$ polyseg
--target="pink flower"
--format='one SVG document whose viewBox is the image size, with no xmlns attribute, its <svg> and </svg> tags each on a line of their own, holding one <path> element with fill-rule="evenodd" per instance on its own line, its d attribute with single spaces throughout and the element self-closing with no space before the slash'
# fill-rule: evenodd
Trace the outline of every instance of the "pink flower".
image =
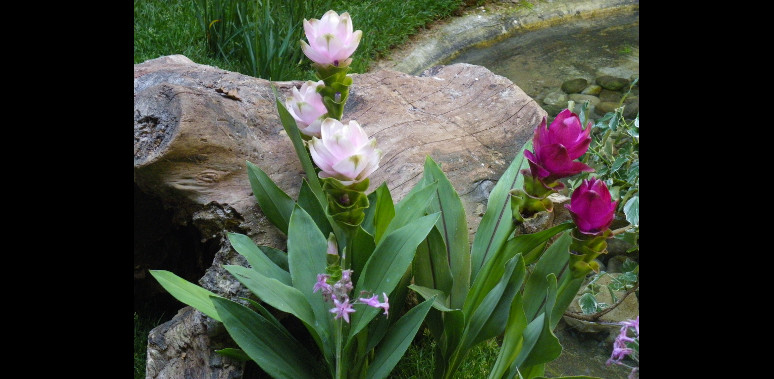
<svg viewBox="0 0 774 379">
<path fill-rule="evenodd" d="M 313 293 L 315 293 L 320 289 L 324 298 L 324 299 L 328 299 L 332 293 L 333 289 L 331 285 L 327 283 L 327 279 L 331 276 L 326 274 L 317 274 L 317 281 L 313 288 Z"/>
<path fill-rule="evenodd" d="M 326 118 L 321 125 L 321 138 L 313 137 L 308 143 L 309 150 L 314 162 L 322 171 L 318 174 L 320 178 L 335 178 L 346 186 L 362 181 L 378 168 L 382 151 L 376 148 L 376 139 L 369 139 L 366 133 L 356 121 L 352 120 L 346 125 L 333 118 Z"/>
<path fill-rule="evenodd" d="M 349 324 L 349 313 L 355 312 L 355 311 L 347 298 L 341 303 L 338 299 L 334 299 L 334 303 L 335 307 L 329 310 L 331 313 L 335 313 L 336 315 L 333 319 L 343 318 Z"/>
<path fill-rule="evenodd" d="M 613 220 L 614 214 L 616 207 L 616 202 L 612 200 L 611 196 L 604 182 L 593 177 L 590 179 L 584 179 L 579 187 L 574 190 L 571 196 L 570 204 L 565 206 L 570 212 L 572 218 L 578 229 L 581 233 L 592 235 L 599 235 L 609 228 Z"/>
<path fill-rule="evenodd" d="M 362 36 L 362 30 L 354 31 L 350 16 L 347 11 L 339 16 L 334 10 L 328 10 L 321 19 L 304 20 L 303 24 L 308 44 L 302 40 L 301 47 L 304 54 L 311 60 L 321 65 L 348 66 L 351 62 L 350 57 L 358 46 Z"/>
<path fill-rule="evenodd" d="M 384 301 L 383 303 L 378 301 L 378 295 L 374 294 L 371 298 L 359 298 L 358 300 L 363 303 L 375 308 L 380 308 L 384 309 L 384 315 L 388 315 L 389 306 L 387 294 L 383 292 Z"/>
<path fill-rule="evenodd" d="M 591 121 L 583 130 L 578 115 L 566 109 L 559 113 L 547 129 L 545 117 L 535 131 L 533 139 L 533 145 L 534 153 L 528 150 L 524 152 L 530 166 L 530 170 L 533 176 L 540 179 L 544 184 L 552 183 L 558 179 L 575 175 L 581 172 L 590 172 L 595 171 L 590 166 L 574 160 L 581 157 L 587 150 L 591 141 Z"/>
<path fill-rule="evenodd" d="M 300 90 L 294 87 L 292 90 L 292 95 L 286 99 L 285 105 L 291 116 L 295 119 L 300 131 L 307 136 L 313 136 L 320 137 L 320 126 L 325 115 L 327 115 L 327 109 L 323 103 L 321 94 L 317 92 L 318 87 L 325 85 L 321 79 L 319 82 L 308 81 L 302 84 Z"/>
</svg>

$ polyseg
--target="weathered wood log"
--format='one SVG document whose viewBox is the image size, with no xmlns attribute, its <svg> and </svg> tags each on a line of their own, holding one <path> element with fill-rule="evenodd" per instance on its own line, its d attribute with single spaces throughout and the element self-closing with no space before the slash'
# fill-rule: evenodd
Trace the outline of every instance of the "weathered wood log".
<svg viewBox="0 0 774 379">
<path fill-rule="evenodd" d="M 264 217 L 256 203 L 247 178 L 246 160 L 260 166 L 292 199 L 297 197 L 303 175 L 301 166 L 279 120 L 272 85 L 285 97 L 302 81 L 273 82 L 194 63 L 184 56 L 176 55 L 159 58 L 135 65 L 134 183 L 144 192 L 159 199 L 175 212 L 176 221 L 196 225 L 203 238 L 220 245 L 212 264 L 198 284 L 229 299 L 247 295 L 246 290 L 221 268 L 222 264 L 248 264 L 229 245 L 224 232 L 231 231 L 247 234 L 258 244 L 285 249 L 285 237 Z M 395 202 L 399 201 L 421 179 L 425 159 L 428 155 L 438 162 L 461 197 L 466 209 L 471 242 L 484 211 L 489 191 L 546 114 L 534 101 L 509 80 L 479 66 L 457 64 L 433 67 L 419 77 L 388 70 L 352 75 L 353 83 L 342 121 L 357 120 L 384 153 L 379 168 L 371 177 L 371 191 L 385 181 Z M 154 378 L 169 364 L 179 365 L 179 357 L 164 355 L 164 346 L 176 345 L 198 350 L 190 335 L 173 342 L 179 335 L 169 334 L 165 343 L 154 328 L 156 335 L 149 344 L 148 377 Z M 207 370 L 240 370 L 232 361 L 220 368 L 210 366 L 217 359 L 200 359 L 184 365 L 207 365 Z M 180 316 L 159 328 L 177 330 L 173 324 L 182 322 Z M 230 373 L 218 372 L 215 377 L 229 377 Z M 135 262 L 140 269 L 154 269 Z M 179 349 L 168 354 L 182 354 Z"/>
</svg>

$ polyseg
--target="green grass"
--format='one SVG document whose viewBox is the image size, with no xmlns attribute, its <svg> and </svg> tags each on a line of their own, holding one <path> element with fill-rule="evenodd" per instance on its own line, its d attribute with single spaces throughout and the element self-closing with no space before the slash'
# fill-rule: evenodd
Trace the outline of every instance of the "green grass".
<svg viewBox="0 0 774 379">
<path fill-rule="evenodd" d="M 416 339 L 409 348 L 388 377 L 396 379 L 422 379 L 433 378 L 434 360 L 433 350 L 436 343 L 425 328 L 423 335 Z M 467 355 L 454 376 L 455 379 L 478 379 L 487 377 L 496 360 L 499 350 L 499 346 L 496 339 L 492 338 L 475 346 Z"/>
</svg>

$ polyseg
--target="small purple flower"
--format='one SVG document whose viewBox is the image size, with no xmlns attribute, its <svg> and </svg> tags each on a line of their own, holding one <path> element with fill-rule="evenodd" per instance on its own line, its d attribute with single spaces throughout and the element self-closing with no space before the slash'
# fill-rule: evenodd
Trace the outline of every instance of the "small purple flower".
<svg viewBox="0 0 774 379">
<path fill-rule="evenodd" d="M 528 150 L 524 152 L 530 167 L 531 174 L 546 184 L 552 183 L 559 179 L 583 172 L 594 172 L 593 168 L 575 160 L 581 157 L 587 150 L 591 141 L 591 121 L 583 130 L 579 117 L 567 108 L 557 115 L 549 127 L 546 127 L 546 121 L 544 117 L 539 127 L 534 131 L 533 144 L 534 153 Z"/>
<path fill-rule="evenodd" d="M 572 218 L 578 229 L 581 233 L 592 235 L 599 235 L 609 228 L 612 223 L 616 206 L 616 202 L 612 200 L 611 196 L 604 182 L 593 177 L 590 179 L 584 179 L 580 186 L 573 191 L 569 205 L 565 204 L 565 206 L 570 212 Z"/>
<path fill-rule="evenodd" d="M 332 287 L 327 283 L 327 279 L 331 276 L 330 275 L 324 274 L 318 274 L 317 277 L 317 281 L 314 286 L 313 289 L 313 293 L 315 293 L 319 290 L 321 290 L 323 294 L 332 290 Z"/>
<path fill-rule="evenodd" d="M 374 295 L 370 298 L 359 298 L 358 300 L 363 303 L 369 305 L 369 306 L 377 308 L 381 306 L 380 302 L 378 300 L 378 295 Z"/>
<path fill-rule="evenodd" d="M 346 297 L 342 303 L 338 299 L 334 299 L 334 304 L 336 306 L 329 311 L 337 315 L 333 319 L 343 318 L 349 324 L 349 313 L 353 313 L 355 311 L 349 301 Z"/>
</svg>

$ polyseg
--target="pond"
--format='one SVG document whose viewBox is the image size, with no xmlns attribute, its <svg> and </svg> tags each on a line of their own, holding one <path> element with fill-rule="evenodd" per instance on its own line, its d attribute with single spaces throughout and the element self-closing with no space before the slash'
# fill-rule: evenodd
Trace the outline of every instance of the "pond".
<svg viewBox="0 0 774 379">
<path fill-rule="evenodd" d="M 484 66 L 494 73 L 508 78 L 539 103 L 552 116 L 567 105 L 566 101 L 556 101 L 555 96 L 565 81 L 582 78 L 594 85 L 597 77 L 608 76 L 632 80 L 639 77 L 639 9 L 593 17 L 574 17 L 569 21 L 542 29 L 518 31 L 506 39 L 486 46 L 469 48 L 442 64 L 467 63 Z M 638 96 L 638 85 L 630 95 Z M 601 116 L 594 112 L 590 112 L 593 119 Z M 629 87 L 621 89 L 624 93 Z"/>
</svg>

